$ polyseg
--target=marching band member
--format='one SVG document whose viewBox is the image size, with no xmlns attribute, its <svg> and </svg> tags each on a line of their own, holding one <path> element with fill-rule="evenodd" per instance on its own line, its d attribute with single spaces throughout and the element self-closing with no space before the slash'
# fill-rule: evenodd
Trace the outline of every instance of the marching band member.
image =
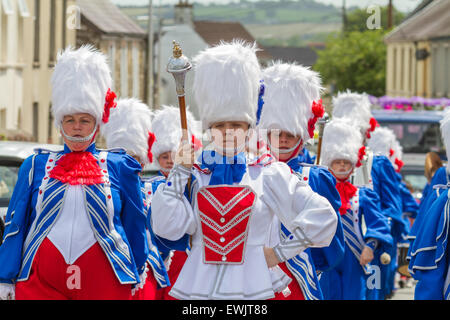
<svg viewBox="0 0 450 320">
<path fill-rule="evenodd" d="M 152 193 L 154 193 L 160 184 L 165 183 L 168 175 L 174 164 L 174 155 L 179 147 L 182 136 L 182 131 L 180 127 L 180 113 L 178 108 L 171 106 L 162 106 L 162 109 L 156 111 L 152 124 L 156 138 L 156 141 L 153 146 L 153 154 L 156 160 L 156 163 L 160 169 L 157 176 L 151 179 L 153 187 Z M 189 236 L 185 235 L 180 241 L 174 242 L 163 241 L 159 247 L 162 250 L 170 281 L 170 285 L 159 291 L 158 300 L 174 300 L 174 298 L 168 294 L 176 281 L 181 270 L 187 258 L 189 250 Z M 191 112 L 187 109 L 187 122 L 191 131 L 190 136 L 195 148 L 200 149 L 202 145 L 200 140 L 196 122 Z M 189 194 L 186 192 L 185 197 L 188 205 Z M 159 236 L 156 240 L 159 241 Z"/>
<path fill-rule="evenodd" d="M 108 148 L 124 148 L 126 152 L 140 163 L 143 169 L 146 165 L 153 162 L 152 146 L 155 142 L 155 136 L 153 132 L 151 123 L 152 113 L 147 105 L 136 99 L 133 98 L 129 99 L 119 99 L 117 102 L 117 107 L 111 110 L 109 122 L 102 127 L 101 133 L 104 137 Z M 147 262 L 150 267 L 145 285 L 142 289 L 137 291 L 133 298 L 137 300 L 155 300 L 157 296 L 157 289 L 165 287 L 169 285 L 169 280 L 160 251 L 158 247 L 158 243 L 150 225 L 149 209 L 152 192 L 152 184 L 148 182 L 145 178 L 140 177 L 142 194 L 144 201 L 144 208 L 147 219 L 146 229 L 149 251 Z"/>
<path fill-rule="evenodd" d="M 375 128 L 379 126 L 376 120 L 372 115 L 370 110 L 371 104 L 367 94 L 363 94 L 352 92 L 348 90 L 345 92 L 341 92 L 334 96 L 332 100 L 333 107 L 332 112 L 332 118 L 339 118 L 352 119 L 351 123 L 359 130 L 363 138 L 363 143 L 366 147 L 365 152 L 361 167 L 355 168 L 355 172 L 352 178 L 354 184 L 358 186 L 366 186 L 371 187 L 372 183 L 371 171 L 373 164 L 373 153 L 367 145 L 367 142 Z"/>
<path fill-rule="evenodd" d="M 399 251 L 398 254 L 398 272 L 395 277 L 395 282 L 399 284 L 402 288 L 408 281 L 408 283 L 412 280 L 407 271 L 408 264 L 407 259 L 407 253 L 410 245 L 409 236 L 413 219 L 415 219 L 419 210 L 419 205 L 411 193 L 411 192 L 403 178 L 400 172 L 404 164 L 402 160 L 403 151 L 399 141 L 395 138 L 390 153 L 391 157 L 390 158 L 391 162 L 395 169 L 397 176 L 398 185 L 401 197 L 402 213 L 402 218 L 405 224 L 405 230 L 409 233 L 403 233 L 397 245 Z"/>
<path fill-rule="evenodd" d="M 0 248 L 0 297 L 4 299 L 10 297 L 18 299 L 130 299 L 132 288 L 145 282 L 145 268 L 148 252 L 145 229 L 145 218 L 138 174 L 142 168 L 137 161 L 120 150 L 105 151 L 97 150 L 94 141 L 100 127 L 108 121 L 111 108 L 115 107 L 115 94 L 110 90 L 111 78 L 106 58 L 91 46 L 83 46 L 76 50 L 69 48 L 59 54 L 52 78 L 52 111 L 56 125 L 63 137 L 65 150 L 58 152 L 39 150 L 25 161 L 20 168 L 19 177 L 7 213 L 7 226 L 3 244 Z"/>
<path fill-rule="evenodd" d="M 265 89 L 263 105 L 258 129 L 267 131 L 269 149 L 278 160 L 287 164 L 301 180 L 307 182 L 314 191 L 326 198 L 332 204 L 339 222 L 336 234 L 330 246 L 326 248 L 315 248 L 307 249 L 298 255 L 280 264 L 281 269 L 294 280 L 289 286 L 291 294 L 285 297 L 281 294 L 277 295 L 277 299 L 323 299 L 316 271 L 324 271 L 332 268 L 340 262 L 344 254 L 344 239 L 342 226 L 338 212 L 341 205 L 339 193 L 336 188 L 336 180 L 326 168 L 305 163 L 305 154 L 301 154 L 304 142 L 314 135 L 315 122 L 323 115 L 324 111 L 320 98 L 321 82 L 319 75 L 315 72 L 302 66 L 277 62 L 263 71 L 263 78 Z M 277 217 L 274 217 L 271 245 L 279 244 L 283 238 L 289 237 L 290 233 Z"/>
<path fill-rule="evenodd" d="M 397 245 L 409 231 L 409 223 L 403 219 L 402 200 L 397 175 L 394 167 L 389 159 L 392 153 L 391 149 L 396 139 L 394 133 L 389 128 L 383 127 L 377 127 L 372 134 L 368 144 L 374 154 L 372 169 L 373 190 L 379 195 L 381 211 L 387 216 L 390 221 L 391 227 L 391 234 L 394 240 L 394 245 L 387 252 L 391 258 L 390 263 L 385 265 L 380 262 L 381 273 L 383 282 L 381 290 L 375 290 L 370 293 L 377 294 L 370 299 L 384 299 L 393 295 L 394 285 L 394 280 L 397 268 Z"/>
<path fill-rule="evenodd" d="M 448 239 L 450 227 L 450 218 L 449 214 L 450 204 L 448 188 L 448 184 L 439 186 L 435 191 L 437 198 L 432 202 L 429 210 L 425 212 L 423 218 L 419 215 L 414 224 L 415 227 L 420 217 L 421 219 L 420 224 L 417 225 L 414 241 L 410 244 L 410 255 L 409 270 L 413 277 L 418 281 L 415 288 L 415 299 L 420 300 L 450 300 L 450 265 Z M 447 152 L 447 156 L 449 155 L 450 145 L 450 111 L 446 111 L 441 122 L 441 132 Z M 444 175 L 448 175 L 448 171 Z"/>
<path fill-rule="evenodd" d="M 336 231 L 337 219 L 332 207 L 326 199 L 313 192 L 309 186 L 293 175 L 286 164 L 279 162 L 271 162 L 267 155 L 249 164 L 245 151 L 250 127 L 255 127 L 261 73 L 256 54 L 256 46 L 234 41 L 209 48 L 199 53 L 194 60 L 194 92 L 203 126 L 207 128 L 212 141 L 211 149 L 203 151 L 199 164 L 194 164 L 193 147 L 187 143 L 182 144 L 177 154 L 176 164 L 171 171 L 165 184 L 159 187 L 153 197 L 152 206 L 152 225 L 155 233 L 168 239 L 178 239 L 187 233 L 192 235 L 192 249 L 170 294 L 179 299 L 269 299 L 286 287 L 291 279 L 280 270 L 270 272 L 277 264 L 292 258 L 308 247 L 323 247 L 329 245 Z M 278 217 L 292 235 L 273 248 L 264 247 L 274 215 Z M 186 206 L 182 200 L 182 194 L 190 181 L 191 206 Z"/>
<path fill-rule="evenodd" d="M 375 249 L 393 245 L 387 218 L 379 211 L 378 196 L 374 191 L 366 187 L 356 187 L 350 183 L 349 179 L 355 168 L 359 166 L 363 157 L 365 148 L 362 144 L 362 135 L 345 119 L 334 119 L 325 126 L 323 138 L 323 154 L 322 163 L 330 168 L 331 173 L 335 176 L 338 182 L 336 186 L 341 198 L 341 206 L 339 210 L 344 228 L 345 246 L 345 253 L 344 258 L 338 267 L 322 274 L 320 281 L 325 299 L 365 300 L 368 288 L 366 282 L 368 277 L 372 272 L 368 264 L 373 260 Z M 365 232 L 363 232 L 362 223 L 363 217 L 365 222 Z"/>
</svg>

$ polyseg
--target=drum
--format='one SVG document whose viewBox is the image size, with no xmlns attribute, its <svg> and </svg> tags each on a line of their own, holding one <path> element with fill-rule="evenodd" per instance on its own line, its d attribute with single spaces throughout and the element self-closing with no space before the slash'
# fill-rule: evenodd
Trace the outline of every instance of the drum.
<svg viewBox="0 0 450 320">
<path fill-rule="evenodd" d="M 409 243 L 402 243 L 398 244 L 398 266 L 397 271 L 402 275 L 407 277 L 411 277 L 411 275 L 408 270 L 409 262 L 407 259 L 407 255 L 409 248 Z"/>
</svg>

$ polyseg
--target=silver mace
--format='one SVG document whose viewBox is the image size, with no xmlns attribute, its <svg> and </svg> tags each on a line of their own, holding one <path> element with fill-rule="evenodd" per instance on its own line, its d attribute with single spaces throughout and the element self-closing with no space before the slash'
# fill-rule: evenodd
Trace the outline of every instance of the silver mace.
<svg viewBox="0 0 450 320">
<path fill-rule="evenodd" d="M 177 93 L 180 112 L 181 125 L 182 131 L 182 139 L 188 142 L 186 109 L 185 94 L 185 78 L 186 74 L 192 67 L 192 65 L 187 57 L 183 55 L 182 50 L 178 43 L 175 41 L 173 41 L 173 56 L 169 58 L 169 60 L 166 71 L 173 75 L 176 85 L 176 93 Z"/>
</svg>

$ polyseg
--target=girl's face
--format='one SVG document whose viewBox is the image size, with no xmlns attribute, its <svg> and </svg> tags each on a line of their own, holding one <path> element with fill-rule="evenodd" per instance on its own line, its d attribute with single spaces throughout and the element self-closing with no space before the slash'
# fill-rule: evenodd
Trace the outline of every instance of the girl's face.
<svg viewBox="0 0 450 320">
<path fill-rule="evenodd" d="M 242 121 L 225 121 L 221 122 L 217 122 L 213 124 L 210 129 L 211 131 L 211 137 L 214 144 L 222 150 L 218 150 L 219 153 L 227 153 L 226 150 L 239 150 L 235 153 L 243 151 L 245 146 L 247 134 L 249 129 L 249 123 Z M 229 156 L 231 154 L 225 154 Z"/>
<path fill-rule="evenodd" d="M 353 171 L 353 167 L 352 163 L 348 160 L 342 159 L 336 159 L 338 160 L 333 160 L 330 166 L 330 167 L 332 173 L 337 179 L 342 180 L 346 180 L 350 175 Z"/>
<path fill-rule="evenodd" d="M 66 134 L 71 137 L 79 138 L 83 138 L 88 136 L 92 133 L 96 126 L 95 118 L 91 115 L 86 113 L 77 113 L 79 114 L 67 115 L 63 117 L 62 124 L 62 128 Z M 66 145 L 69 147 L 71 151 L 83 151 L 87 149 L 92 142 L 93 141 L 79 142 L 75 142 L 68 140 L 63 134 L 63 139 Z"/>
<path fill-rule="evenodd" d="M 301 138 L 288 132 L 279 130 L 269 130 L 268 136 L 271 148 L 272 153 L 281 161 L 286 160 L 296 155 L 293 155 L 292 152 L 285 153 L 281 153 L 280 150 L 288 150 L 294 148 Z M 297 154 L 300 150 L 299 147 Z"/>
<path fill-rule="evenodd" d="M 159 164 L 162 169 L 163 173 L 165 173 L 166 170 L 169 171 L 173 168 L 174 164 L 172 152 L 170 151 L 163 153 L 157 159 Z"/>
</svg>

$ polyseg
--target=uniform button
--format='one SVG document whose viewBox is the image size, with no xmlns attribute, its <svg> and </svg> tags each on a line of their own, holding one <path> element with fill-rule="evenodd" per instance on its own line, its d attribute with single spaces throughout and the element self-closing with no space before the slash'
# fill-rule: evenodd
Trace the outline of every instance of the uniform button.
<svg viewBox="0 0 450 320">
<path fill-rule="evenodd" d="M 222 257 L 222 261 L 226 261 L 227 259 L 225 255 L 223 256 Z"/>
<path fill-rule="evenodd" d="M 166 184 L 169 186 L 173 185 L 172 184 L 170 181 Z"/>
<path fill-rule="evenodd" d="M 225 222 L 225 218 L 221 218 L 220 221 L 220 222 L 224 223 Z"/>
<path fill-rule="evenodd" d="M 111 199 L 111 195 L 106 196 L 109 198 L 107 199 Z"/>
<path fill-rule="evenodd" d="M 223 242 L 221 243 L 225 242 L 225 238 L 223 237 L 221 237 L 220 240 L 220 242 Z"/>
</svg>

